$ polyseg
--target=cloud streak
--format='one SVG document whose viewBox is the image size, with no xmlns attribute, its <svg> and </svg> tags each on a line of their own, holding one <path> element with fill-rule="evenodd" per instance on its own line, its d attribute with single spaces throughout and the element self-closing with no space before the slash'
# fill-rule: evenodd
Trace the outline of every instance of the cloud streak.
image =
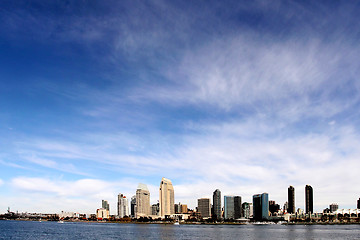
<svg viewBox="0 0 360 240">
<path fill-rule="evenodd" d="M 257 121 L 251 118 L 247 123 L 232 122 L 209 125 L 191 125 L 197 132 L 190 135 L 182 136 L 182 141 L 168 149 L 152 150 L 151 145 L 147 145 L 152 138 L 144 139 L 136 144 L 149 147 L 144 149 L 136 156 L 130 153 L 120 152 L 114 154 L 113 147 L 107 148 L 95 147 L 107 142 L 111 142 L 115 136 L 107 136 L 110 140 L 106 141 L 102 138 L 87 145 L 72 143 L 48 143 L 42 145 L 38 140 L 39 146 L 29 145 L 27 151 L 37 158 L 45 157 L 53 160 L 50 165 L 42 163 L 43 167 L 53 168 L 53 165 L 62 159 L 79 159 L 78 163 L 73 161 L 74 167 L 81 170 L 83 165 L 93 164 L 105 172 L 97 171 L 98 176 L 104 179 L 104 188 L 111 192 L 112 180 L 123 174 L 141 177 L 149 184 L 157 183 L 165 173 L 180 188 L 176 195 L 177 199 L 188 203 L 195 207 L 197 197 L 210 195 L 214 188 L 221 188 L 224 194 L 240 194 L 246 201 L 250 201 L 253 194 L 266 191 L 276 200 L 283 204 L 286 200 L 286 187 L 291 184 L 301 189 L 307 184 L 311 184 L 314 188 L 318 195 L 314 206 L 319 210 L 327 206 L 329 197 L 343 206 L 351 206 L 353 199 L 341 196 L 355 195 L 354 187 L 346 184 L 350 181 L 356 181 L 357 173 L 349 170 L 348 165 L 353 169 L 360 167 L 358 157 L 360 153 L 357 148 L 360 140 L 354 128 L 350 127 L 333 128 L 331 124 L 323 133 L 304 133 L 300 135 L 290 136 L 286 133 L 287 129 L 273 127 L 272 123 Z M 55 194 L 70 196 L 77 191 L 81 196 L 81 191 L 66 187 L 67 184 L 77 186 L 83 183 L 61 183 L 67 191 L 63 192 L 55 187 L 45 185 L 46 181 L 38 183 L 36 178 L 31 178 L 32 185 L 27 185 L 19 182 L 29 180 L 25 178 L 13 182 L 17 187 L 21 185 L 28 190 L 35 186 L 44 185 L 43 189 L 51 189 Z M 135 193 L 137 181 L 130 184 L 132 189 L 122 183 L 118 184 L 120 191 L 125 187 L 129 196 Z M 303 202 L 300 196 L 297 203 L 299 207 L 303 206 Z M 153 198 L 157 197 L 157 187 L 154 187 Z M 187 194 L 183 190 L 187 186 L 192 186 Z M 92 188 L 92 192 L 102 192 L 96 188 Z M 73 156 L 73 149 L 79 149 Z M 62 172 L 67 169 L 57 169 Z M 95 175 L 91 170 L 90 175 Z M 73 148 L 67 147 L 70 144 Z"/>
</svg>

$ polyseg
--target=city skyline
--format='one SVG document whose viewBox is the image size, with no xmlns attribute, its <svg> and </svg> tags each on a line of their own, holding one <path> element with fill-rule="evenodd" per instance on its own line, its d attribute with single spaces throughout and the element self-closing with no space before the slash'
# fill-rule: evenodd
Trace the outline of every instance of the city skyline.
<svg viewBox="0 0 360 240">
<path fill-rule="evenodd" d="M 284 209 L 273 200 L 269 200 L 269 193 L 255 194 L 252 197 L 252 202 L 242 202 L 242 197 L 225 195 L 223 206 L 221 203 L 221 191 L 217 188 L 213 193 L 213 198 L 199 198 L 197 200 L 197 206 L 190 210 L 192 211 L 199 212 L 202 217 L 207 218 L 212 218 L 218 221 L 246 218 L 253 214 L 255 219 L 259 221 L 268 220 L 271 214 L 290 214 L 294 215 L 303 213 L 307 214 L 326 213 L 329 211 L 332 213 L 339 209 L 338 203 L 333 203 L 321 211 L 313 211 L 314 202 L 313 197 L 313 188 L 309 185 L 305 185 L 305 209 L 295 208 L 294 202 L 295 198 L 295 188 L 291 184 L 288 188 L 288 201 L 284 203 Z M 163 177 L 161 180 L 159 190 L 159 200 L 154 204 L 149 204 L 149 210 L 147 214 L 142 214 L 147 211 L 142 210 L 140 215 L 135 214 L 139 212 L 136 206 L 144 200 L 136 200 L 136 196 L 141 199 L 139 196 L 139 190 L 146 191 L 146 196 L 151 195 L 145 183 L 139 183 L 136 192 L 137 193 L 131 200 L 135 199 L 134 215 L 129 210 L 129 206 L 124 206 L 122 210 L 129 214 L 119 214 L 120 204 L 120 198 L 126 200 L 126 205 L 128 205 L 126 197 L 121 192 L 118 196 L 118 212 L 115 216 L 121 218 L 128 216 L 135 218 L 150 216 L 153 217 L 158 217 L 163 219 L 167 216 L 173 216 L 176 214 L 188 213 L 188 205 L 180 202 L 174 204 L 174 189 L 171 180 Z M 107 200 L 102 200 L 102 209 L 109 211 L 109 204 Z M 356 202 L 357 207 L 353 209 L 359 209 L 360 198 Z M 164 204 L 166 210 L 161 210 Z M 156 207 L 155 213 L 152 208 Z"/>
<path fill-rule="evenodd" d="M 80 1 L 3 0 L 0 5 L 0 212 L 6 212 L 8 207 L 15 210 L 47 212 L 76 211 L 92 213 L 102 199 L 108 199 L 112 214 L 117 211 L 117 196 L 120 192 L 129 198 L 134 197 L 138 182 L 146 183 L 150 194 L 149 204 L 158 203 L 159 179 L 165 177 L 172 180 L 175 193 L 174 203 L 183 202 L 193 209 L 199 198 L 211 198 L 214 189 L 221 189 L 221 196 L 242 196 L 242 202 L 251 202 L 254 194 L 268 192 L 271 199 L 282 205 L 288 200 L 287 189 L 291 184 L 295 189 L 295 207 L 305 209 L 305 185 L 313 186 L 314 211 L 320 211 L 334 202 L 341 208 L 354 208 L 354 200 L 359 198 L 360 186 L 350 183 L 358 181 L 358 173 L 352 169 L 360 169 L 360 51 L 359 36 L 360 7 L 358 1 L 204 1 L 198 2 L 176 1 Z"/>
</svg>

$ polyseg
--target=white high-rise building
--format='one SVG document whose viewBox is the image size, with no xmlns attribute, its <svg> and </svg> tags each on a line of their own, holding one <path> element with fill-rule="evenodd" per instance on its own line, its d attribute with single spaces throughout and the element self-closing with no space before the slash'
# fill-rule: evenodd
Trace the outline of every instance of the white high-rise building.
<svg viewBox="0 0 360 240">
<path fill-rule="evenodd" d="M 174 195 L 174 189 L 171 180 L 164 178 L 163 177 L 160 184 L 159 193 L 159 202 L 160 204 L 159 215 L 163 217 L 163 216 L 168 215 L 175 214 Z"/>
<path fill-rule="evenodd" d="M 150 193 L 146 185 L 141 183 L 140 182 L 136 191 L 136 210 L 135 217 L 137 218 L 143 216 L 148 216 L 151 214 L 150 199 Z"/>
<path fill-rule="evenodd" d="M 128 199 L 123 194 L 119 193 L 118 196 L 118 217 L 121 218 L 126 217 L 124 216 L 129 216 L 129 214 Z"/>
</svg>

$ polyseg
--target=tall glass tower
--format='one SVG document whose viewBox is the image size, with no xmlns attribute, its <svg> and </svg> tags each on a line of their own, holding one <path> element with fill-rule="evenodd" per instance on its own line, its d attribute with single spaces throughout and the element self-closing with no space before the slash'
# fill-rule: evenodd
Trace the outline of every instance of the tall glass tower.
<svg viewBox="0 0 360 240">
<path fill-rule="evenodd" d="M 136 195 L 135 195 L 131 197 L 131 208 L 130 208 L 131 210 L 130 215 L 131 213 L 131 217 L 135 217 L 136 213 Z"/>
<path fill-rule="evenodd" d="M 213 193 L 213 219 L 217 220 L 221 220 L 221 191 L 218 189 L 216 189 Z"/>
<path fill-rule="evenodd" d="M 262 220 L 268 220 L 269 218 L 269 202 L 268 193 L 264 193 L 262 194 L 261 195 L 261 200 L 262 216 Z"/>
<path fill-rule="evenodd" d="M 233 219 L 235 218 L 235 214 L 234 209 L 235 211 L 234 202 L 234 196 L 224 196 L 224 219 Z"/>
<path fill-rule="evenodd" d="M 287 212 L 290 213 L 295 213 L 295 190 L 293 186 L 289 186 L 288 191 L 288 205 Z"/>
<path fill-rule="evenodd" d="M 235 196 L 234 199 L 234 219 L 238 219 L 242 217 L 242 201 L 241 196 Z"/>
<path fill-rule="evenodd" d="M 224 218 L 227 219 L 238 219 L 242 217 L 242 203 L 241 196 L 224 196 Z"/>
<path fill-rule="evenodd" d="M 306 185 L 305 190 L 305 196 L 306 210 L 306 214 L 310 214 L 313 213 L 313 189 L 310 185 Z"/>
<path fill-rule="evenodd" d="M 261 193 L 263 194 L 259 194 L 253 195 L 253 218 L 258 221 L 264 220 L 268 220 L 269 218 L 269 208 L 268 193 Z"/>
</svg>

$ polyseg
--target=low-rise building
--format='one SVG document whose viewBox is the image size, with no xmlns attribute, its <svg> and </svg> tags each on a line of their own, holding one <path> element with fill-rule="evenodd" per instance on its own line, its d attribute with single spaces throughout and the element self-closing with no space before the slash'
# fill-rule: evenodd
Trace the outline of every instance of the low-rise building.
<svg viewBox="0 0 360 240">
<path fill-rule="evenodd" d="M 97 208 L 96 215 L 97 219 L 109 219 L 110 215 L 109 217 L 109 210 L 102 208 L 98 209 Z"/>
</svg>

